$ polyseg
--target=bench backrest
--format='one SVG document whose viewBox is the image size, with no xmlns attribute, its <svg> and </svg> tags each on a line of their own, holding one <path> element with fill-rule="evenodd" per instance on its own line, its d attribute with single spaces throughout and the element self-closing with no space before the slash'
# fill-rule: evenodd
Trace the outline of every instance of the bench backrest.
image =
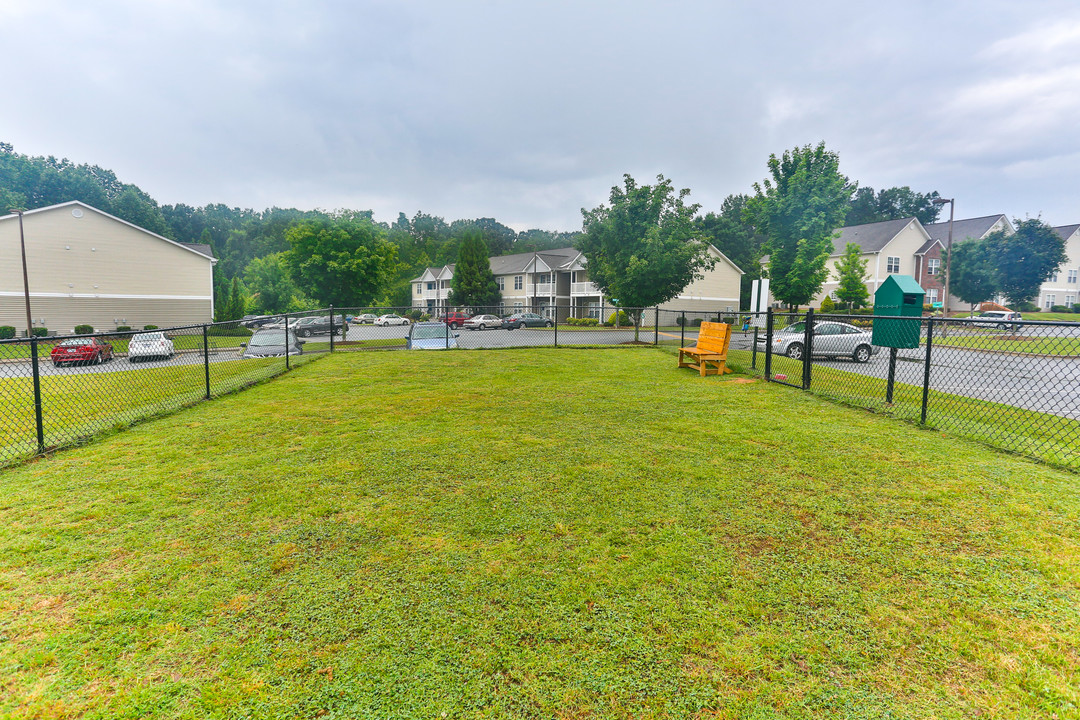
<svg viewBox="0 0 1080 720">
<path fill-rule="evenodd" d="M 727 354 L 730 340 L 731 326 L 725 323 L 703 322 L 700 327 L 696 345 L 699 350 L 721 354 Z"/>
</svg>

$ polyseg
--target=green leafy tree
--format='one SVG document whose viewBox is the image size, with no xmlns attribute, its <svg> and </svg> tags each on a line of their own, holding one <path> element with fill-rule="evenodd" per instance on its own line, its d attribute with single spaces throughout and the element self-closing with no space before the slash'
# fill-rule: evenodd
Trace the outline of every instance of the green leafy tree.
<svg viewBox="0 0 1080 720">
<path fill-rule="evenodd" d="M 999 277 L 992 251 L 987 239 L 972 239 L 953 245 L 950 261 L 944 269 L 949 274 L 950 294 L 971 305 L 972 313 L 977 304 L 990 300 L 999 293 Z"/>
<path fill-rule="evenodd" d="M 363 214 L 347 214 L 343 217 L 303 221 L 292 228 L 285 234 L 291 246 L 284 256 L 293 278 L 300 290 L 323 306 L 334 305 L 340 307 L 366 307 L 389 286 L 397 271 L 397 247 L 386 239 L 386 231 Z"/>
<path fill-rule="evenodd" d="M 449 305 L 475 308 L 491 308 L 497 306 L 501 300 L 501 296 L 496 279 L 490 268 L 487 245 L 481 233 L 474 229 L 466 232 L 463 238 L 458 260 L 455 266 L 451 291 L 448 298 Z"/>
<path fill-rule="evenodd" d="M 765 251 L 770 255 L 768 269 L 771 293 L 780 301 L 792 307 L 809 303 L 819 292 L 828 275 L 826 263 L 833 249 L 833 240 L 846 215 L 851 188 L 846 177 L 840 174 L 838 154 L 826 150 L 824 142 L 815 147 L 807 146 L 784 152 L 781 158 L 771 155 L 767 164 L 772 178 L 754 186 L 757 194 L 747 203 L 747 217 L 766 237 Z"/>
<path fill-rule="evenodd" d="M 707 241 L 719 250 L 744 272 L 740 292 L 740 307 L 749 307 L 752 282 L 762 276 L 760 262 L 764 238 L 746 218 L 746 208 L 749 197 L 745 195 L 730 195 L 722 202 L 720 214 L 710 212 L 703 217 L 696 217 L 694 221 L 695 226 Z"/>
<path fill-rule="evenodd" d="M 849 211 L 845 221 L 849 226 L 912 217 L 917 217 L 922 224 L 936 223 L 942 206 L 933 204 L 933 200 L 939 197 L 939 192 L 921 193 L 913 191 L 907 186 L 883 189 L 877 192 L 871 187 L 859 187 L 852 195 L 849 202 Z"/>
<path fill-rule="evenodd" d="M 869 298 L 869 293 L 866 286 L 867 274 L 866 269 L 867 261 L 860 256 L 860 247 L 855 243 L 847 243 L 844 254 L 835 265 L 835 276 L 839 284 L 835 292 L 838 300 L 846 304 L 851 308 L 859 308 L 866 304 Z"/>
<path fill-rule="evenodd" d="M 1050 278 L 1068 260 L 1063 239 L 1047 224 L 1036 218 L 1021 221 L 1016 219 L 1016 232 L 1008 236 L 1003 229 L 991 234 L 986 239 L 999 274 L 999 290 L 1013 306 L 1028 302 L 1038 295 L 1041 284 Z"/>
<path fill-rule="evenodd" d="M 305 302 L 299 289 L 290 276 L 284 253 L 276 253 L 251 260 L 245 270 L 244 277 L 245 283 L 251 294 L 251 305 L 254 312 L 261 314 L 296 311 L 304 308 L 309 303 Z"/>
<path fill-rule="evenodd" d="M 245 301 L 239 278 L 235 277 L 232 280 L 230 291 L 226 305 L 223 320 L 228 321 L 234 321 L 242 318 L 245 311 Z"/>
<path fill-rule="evenodd" d="M 694 280 L 703 277 L 703 272 L 713 267 L 715 260 L 692 221 L 699 205 L 685 203 L 690 189 L 675 190 L 670 180 L 659 175 L 654 186 L 638 186 L 630 174 L 625 174 L 623 187 L 612 187 L 608 205 L 602 205 L 592 210 L 583 210 L 583 234 L 579 237 L 577 247 L 586 258 L 588 276 L 606 296 L 616 299 L 621 307 L 629 309 L 635 317 L 635 336 L 640 322 L 640 309 L 672 299 Z"/>
</svg>

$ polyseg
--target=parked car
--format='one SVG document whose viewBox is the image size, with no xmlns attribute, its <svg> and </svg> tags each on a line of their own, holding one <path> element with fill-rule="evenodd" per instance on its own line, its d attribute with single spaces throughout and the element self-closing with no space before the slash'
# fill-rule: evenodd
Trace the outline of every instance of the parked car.
<svg viewBox="0 0 1080 720">
<path fill-rule="evenodd" d="M 50 358 L 54 366 L 58 367 L 64 364 L 98 364 L 113 359 L 113 348 L 112 344 L 95 337 L 85 337 L 62 340 L 50 351 Z"/>
<path fill-rule="evenodd" d="M 846 323 L 829 321 L 814 323 L 812 344 L 814 356 L 829 357 L 850 357 L 856 362 L 864 363 L 880 351 L 880 347 L 873 345 L 871 341 L 872 334 L 869 330 Z M 800 321 L 773 333 L 772 353 L 785 355 L 794 359 L 803 359 L 804 353 L 805 321 Z M 764 351 L 767 338 L 763 334 L 757 338 L 758 351 Z"/>
<path fill-rule="evenodd" d="M 390 313 L 377 317 L 373 324 L 377 326 L 404 325 L 409 325 L 411 320 L 393 313 Z"/>
<path fill-rule="evenodd" d="M 470 317 L 469 315 L 463 312 L 449 312 L 437 319 L 447 324 L 450 328 L 455 329 L 464 326 L 466 322 Z"/>
<path fill-rule="evenodd" d="M 999 329 L 1006 329 L 1010 324 L 1015 325 L 1023 320 L 1021 313 L 1010 311 L 985 311 L 981 315 L 972 317 L 958 318 L 964 321 L 979 324 L 992 325 Z"/>
<path fill-rule="evenodd" d="M 136 334 L 130 339 L 128 347 L 128 361 L 133 363 L 139 360 L 160 359 L 169 359 L 175 355 L 175 349 L 173 341 L 163 332 L 146 332 Z"/>
<path fill-rule="evenodd" d="M 449 326 L 442 322 L 416 322 L 410 328 L 406 346 L 411 350 L 442 350 L 456 348 L 458 334 L 452 331 Z"/>
<path fill-rule="evenodd" d="M 256 328 L 264 326 L 279 320 L 279 316 L 265 316 L 247 315 L 240 319 L 240 324 L 249 328 Z"/>
<path fill-rule="evenodd" d="M 369 313 L 359 315 L 350 317 L 348 322 L 356 324 L 373 324 L 377 319 L 376 315 Z"/>
<path fill-rule="evenodd" d="M 272 319 L 272 322 L 263 325 L 261 329 L 281 330 L 285 329 L 286 323 L 284 316 L 279 316 Z M 288 319 L 288 328 L 295 328 L 302 318 L 294 318 L 296 317 Z"/>
<path fill-rule="evenodd" d="M 491 329 L 497 329 L 503 327 L 503 321 L 498 316 L 487 314 L 480 314 L 472 317 L 465 321 L 463 325 L 466 329 L 476 330 Z"/>
<path fill-rule="evenodd" d="M 318 334 L 330 334 L 331 328 L 331 319 L 327 316 L 314 316 L 302 318 L 293 328 L 299 337 L 308 337 Z M 340 317 L 336 317 L 333 324 L 334 334 L 339 335 L 343 333 L 343 319 Z"/>
<path fill-rule="evenodd" d="M 280 357 L 286 355 L 286 343 L 288 343 L 288 355 L 300 355 L 303 351 L 302 347 L 305 341 L 299 340 L 293 331 L 267 329 L 263 328 L 255 332 L 251 337 L 248 342 L 240 345 L 245 349 L 242 356 L 243 359 L 274 357 Z"/>
<path fill-rule="evenodd" d="M 550 319 L 535 313 L 527 312 L 522 312 L 513 314 L 503 318 L 502 326 L 507 329 L 511 329 L 527 327 L 554 327 L 554 322 Z"/>
</svg>

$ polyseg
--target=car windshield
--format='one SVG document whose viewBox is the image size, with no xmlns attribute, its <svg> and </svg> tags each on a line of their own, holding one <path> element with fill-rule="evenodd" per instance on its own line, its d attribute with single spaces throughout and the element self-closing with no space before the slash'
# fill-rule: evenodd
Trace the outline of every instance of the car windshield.
<svg viewBox="0 0 1080 720">
<path fill-rule="evenodd" d="M 79 346 L 84 345 L 93 344 L 93 338 L 79 338 L 77 339 L 71 339 L 65 340 L 59 343 L 60 346 Z"/>
<path fill-rule="evenodd" d="M 251 339 L 249 346 L 253 347 L 266 346 L 280 346 L 285 344 L 285 332 L 264 332 L 256 333 Z"/>
<path fill-rule="evenodd" d="M 131 341 L 136 343 L 143 342 L 151 342 L 164 340 L 163 333 L 141 333 L 133 336 Z"/>
<path fill-rule="evenodd" d="M 805 333 L 805 322 L 801 321 L 788 326 L 780 332 L 791 333 Z"/>
<path fill-rule="evenodd" d="M 447 335 L 447 328 L 441 324 L 434 326 L 414 326 L 412 335 L 413 339 L 444 339 Z"/>
</svg>

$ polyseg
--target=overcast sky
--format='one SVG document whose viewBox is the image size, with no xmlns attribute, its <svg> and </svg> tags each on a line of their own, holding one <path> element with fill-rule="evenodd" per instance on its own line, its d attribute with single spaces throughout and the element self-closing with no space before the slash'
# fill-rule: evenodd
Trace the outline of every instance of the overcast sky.
<svg viewBox="0 0 1080 720">
<path fill-rule="evenodd" d="M 865 187 L 902 186 L 955 198 L 958 218 L 1006 212 L 1010 217 L 1040 216 L 1055 226 L 1080 222 L 1080 3 L 1059 1 L 886 2 L 557 0 L 295 0 L 0 0 L 6 79 L 0 114 L 0 139 L 26 155 L 52 155 L 108 168 L 165 204 L 372 209 L 380 221 L 422 210 L 448 219 L 491 216 L 517 229 L 580 230 L 582 207 L 595 207 L 626 172 L 645 184 L 662 172 L 708 211 L 765 177 L 768 154 L 824 140 L 840 157 L 842 172 Z"/>
</svg>

